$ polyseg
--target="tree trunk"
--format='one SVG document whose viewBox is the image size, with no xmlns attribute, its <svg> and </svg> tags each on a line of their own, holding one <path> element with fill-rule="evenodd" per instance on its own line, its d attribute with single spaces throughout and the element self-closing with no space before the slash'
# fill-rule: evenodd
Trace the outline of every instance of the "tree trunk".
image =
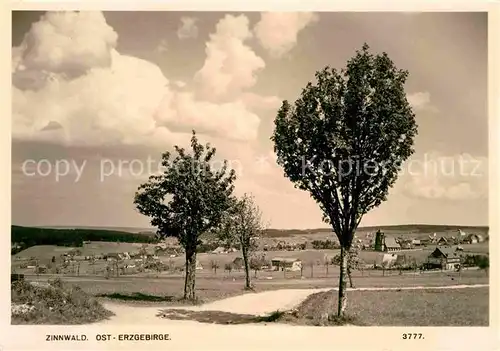
<svg viewBox="0 0 500 351">
<path fill-rule="evenodd" d="M 347 274 L 349 279 L 350 288 L 354 288 L 353 282 L 352 279 L 351 271 L 348 266 L 347 270 Z"/>
<path fill-rule="evenodd" d="M 251 289 L 250 274 L 250 269 L 248 259 L 248 252 L 245 247 L 244 249 L 242 246 L 242 252 L 244 264 L 245 274 L 245 289 Z"/>
<path fill-rule="evenodd" d="M 340 273 L 339 283 L 338 306 L 338 316 L 343 317 L 346 309 L 347 303 L 346 289 L 347 287 L 346 277 L 347 273 L 348 255 L 348 249 L 341 246 Z"/>
<path fill-rule="evenodd" d="M 186 249 L 185 277 L 184 298 L 185 299 L 194 301 L 196 299 L 195 292 L 195 285 L 196 263 L 196 251 L 191 249 Z"/>
</svg>

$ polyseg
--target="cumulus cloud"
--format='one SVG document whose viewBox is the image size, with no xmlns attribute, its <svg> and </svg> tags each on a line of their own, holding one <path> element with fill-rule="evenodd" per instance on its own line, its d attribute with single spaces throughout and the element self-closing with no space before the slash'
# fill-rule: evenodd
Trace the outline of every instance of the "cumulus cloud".
<svg viewBox="0 0 500 351">
<path fill-rule="evenodd" d="M 403 170 L 403 176 L 406 180 L 404 187 L 405 193 L 411 196 L 420 198 L 457 200 L 486 198 L 488 195 L 488 157 L 476 157 L 468 154 L 446 155 L 434 152 L 435 153 L 426 154 L 421 157 L 412 159 L 407 162 Z"/>
<path fill-rule="evenodd" d="M 89 73 L 71 80 L 59 76 L 46 82 L 44 86 L 36 91 L 13 89 L 14 137 L 56 138 L 67 142 L 84 143 L 102 143 L 125 142 L 130 138 L 153 132 L 156 126 L 153 116 L 163 96 L 168 93 L 168 82 L 158 67 L 146 61 L 120 54 L 112 49 L 110 67 L 93 67 Z M 57 123 L 63 127 L 53 133 L 40 132 L 51 123 Z"/>
<path fill-rule="evenodd" d="M 407 99 L 411 106 L 415 111 L 420 111 L 424 110 L 433 111 L 437 111 L 437 109 L 431 104 L 431 100 L 430 93 L 428 92 L 415 92 L 417 93 L 408 94 Z"/>
<path fill-rule="evenodd" d="M 195 75 L 195 80 L 201 85 L 201 92 L 204 97 L 211 99 L 218 99 L 222 98 L 233 97 L 238 94 L 244 89 L 252 87 L 256 82 L 256 73 L 264 68 L 265 64 L 264 60 L 255 53 L 245 42 L 254 36 L 249 28 L 249 21 L 247 17 L 243 15 L 235 16 L 227 15 L 217 23 L 215 32 L 210 35 L 210 39 L 206 44 L 206 59 L 202 67 Z"/>
<path fill-rule="evenodd" d="M 197 18 L 191 17 L 182 17 L 181 20 L 181 24 L 177 31 L 177 35 L 179 39 L 184 40 L 182 39 L 196 38 L 198 35 L 198 28 L 196 24 L 197 20 Z"/>
<path fill-rule="evenodd" d="M 244 96 L 236 96 L 229 101 L 216 103 L 198 99 L 194 93 L 180 88 L 186 86 L 181 82 L 170 83 L 159 67 L 151 62 L 122 54 L 115 49 L 117 36 L 101 13 L 75 12 L 46 13 L 31 29 L 20 46 L 12 50 L 13 72 L 13 137 L 19 139 L 50 140 L 70 144 L 117 144 L 152 143 L 175 144 L 189 138 L 190 129 L 194 128 L 208 134 L 218 135 L 237 140 L 251 140 L 256 138 L 260 119 L 250 108 Z M 201 74 L 203 82 L 208 86 L 217 86 L 221 79 L 229 81 L 225 88 L 233 90 L 254 84 L 253 70 L 265 64 L 241 41 L 249 37 L 248 20 L 244 17 L 229 16 L 220 21 L 209 45 L 206 68 Z M 227 56 L 221 63 L 224 67 L 217 67 L 217 55 Z M 240 63 L 250 63 L 250 68 L 241 68 Z M 254 97 L 254 106 L 260 98 Z M 76 40 L 79 44 L 75 46 L 71 40 Z M 263 98 L 262 104 L 270 102 Z"/>
<path fill-rule="evenodd" d="M 205 101 L 197 101 L 192 93 L 187 92 L 185 93 L 176 93 L 165 101 L 166 105 L 159 108 L 158 121 L 179 127 L 184 127 L 188 130 L 194 128 L 202 132 L 207 131 L 220 136 L 224 136 L 229 139 L 242 140 L 251 140 L 257 138 L 257 132 L 260 121 L 259 117 L 255 114 L 247 110 L 246 106 L 240 101 L 217 104 Z"/>
<path fill-rule="evenodd" d="M 81 12 L 50 12 L 42 16 L 41 20 L 33 24 L 22 44 L 21 49 L 23 53 L 21 66 L 28 70 L 42 70 L 57 73 L 71 73 L 75 75 L 80 75 L 93 68 L 109 66 L 111 60 L 110 49 L 116 47 L 118 35 L 107 23 L 102 13 L 85 11 Z"/>
<path fill-rule="evenodd" d="M 317 14 L 309 12 L 269 12 L 261 14 L 260 21 L 254 26 L 254 32 L 262 47 L 267 50 L 272 57 L 277 58 L 281 57 L 290 51 L 297 43 L 299 32 L 306 28 L 307 26 L 317 22 L 319 18 Z"/>
</svg>

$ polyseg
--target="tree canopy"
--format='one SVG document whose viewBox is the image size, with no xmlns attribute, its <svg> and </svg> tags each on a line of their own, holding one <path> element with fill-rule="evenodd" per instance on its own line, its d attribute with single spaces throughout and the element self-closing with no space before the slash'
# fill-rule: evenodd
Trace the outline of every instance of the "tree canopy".
<svg viewBox="0 0 500 351">
<path fill-rule="evenodd" d="M 278 162 L 283 168 L 286 176 L 300 189 L 308 191 L 324 212 L 324 221 L 332 225 L 343 247 L 351 247 L 352 234 L 359 224 L 363 215 L 386 200 L 389 189 L 394 183 L 404 161 L 413 154 L 413 138 L 417 133 L 417 127 L 411 107 L 406 97 L 404 86 L 409 72 L 397 68 L 386 53 L 374 55 L 369 52 L 369 48 L 366 44 L 347 63 L 346 68 L 339 70 L 327 67 L 315 73 L 316 83 L 308 83 L 294 104 L 284 101 L 275 120 L 275 130 L 272 138 Z"/>
<path fill-rule="evenodd" d="M 227 161 L 224 161 L 223 166 L 218 170 L 212 169 L 211 162 L 216 153 L 216 149 L 207 144 L 203 146 L 198 141 L 194 130 L 191 141 L 192 154 L 187 153 L 186 149 L 174 146 L 177 156 L 172 159 L 170 151 L 162 154 L 162 161 L 163 173 L 159 175 L 152 175 L 147 182 L 141 185 L 136 194 L 134 202 L 139 212 L 151 218 L 151 225 L 157 228 L 157 234 L 162 237 L 169 236 L 178 238 L 180 243 L 185 247 L 190 244 L 192 235 L 199 235 L 211 230 L 219 225 L 224 212 L 230 208 L 230 198 L 234 188 L 233 183 L 236 177 L 234 170 L 228 170 Z"/>
</svg>

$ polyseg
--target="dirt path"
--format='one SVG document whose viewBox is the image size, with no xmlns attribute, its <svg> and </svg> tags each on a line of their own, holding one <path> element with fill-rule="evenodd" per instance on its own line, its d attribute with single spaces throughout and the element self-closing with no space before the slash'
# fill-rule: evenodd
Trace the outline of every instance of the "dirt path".
<svg viewBox="0 0 500 351">
<path fill-rule="evenodd" d="M 264 315 L 279 310 L 287 310 L 292 308 L 299 304 L 309 296 L 314 293 L 331 290 L 338 290 L 335 288 L 325 288 L 321 289 L 285 289 L 255 293 L 249 293 L 213 302 L 198 306 L 189 306 L 177 307 L 167 306 L 163 307 L 159 306 L 150 307 L 134 306 L 118 303 L 112 303 L 108 302 L 104 303 L 105 308 L 115 313 L 115 316 L 105 321 L 97 323 L 98 325 L 111 324 L 139 324 L 144 325 L 161 323 L 166 324 L 200 325 L 200 323 L 193 321 L 184 321 L 161 319 L 156 316 L 163 308 L 174 309 L 172 308 L 200 311 L 216 311 L 229 312 L 237 314 L 243 314 Z M 400 290 L 456 289 L 489 287 L 489 284 L 477 284 L 473 285 L 455 285 L 434 287 L 430 286 L 399 287 L 381 288 L 383 287 L 347 289 L 349 291 L 377 291 Z"/>
</svg>

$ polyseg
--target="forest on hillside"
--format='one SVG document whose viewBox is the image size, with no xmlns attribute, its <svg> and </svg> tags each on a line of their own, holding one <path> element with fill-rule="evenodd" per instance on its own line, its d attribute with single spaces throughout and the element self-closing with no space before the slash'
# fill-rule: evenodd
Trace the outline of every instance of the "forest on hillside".
<svg viewBox="0 0 500 351">
<path fill-rule="evenodd" d="M 137 243 L 155 243 L 157 240 L 154 234 L 142 234 L 116 231 L 95 229 L 59 229 L 17 226 L 13 225 L 11 228 L 11 242 L 17 244 L 11 248 L 11 254 L 15 254 L 29 247 L 37 245 L 52 245 L 74 247 L 79 247 L 83 246 L 84 241 L 128 242 Z"/>
</svg>

